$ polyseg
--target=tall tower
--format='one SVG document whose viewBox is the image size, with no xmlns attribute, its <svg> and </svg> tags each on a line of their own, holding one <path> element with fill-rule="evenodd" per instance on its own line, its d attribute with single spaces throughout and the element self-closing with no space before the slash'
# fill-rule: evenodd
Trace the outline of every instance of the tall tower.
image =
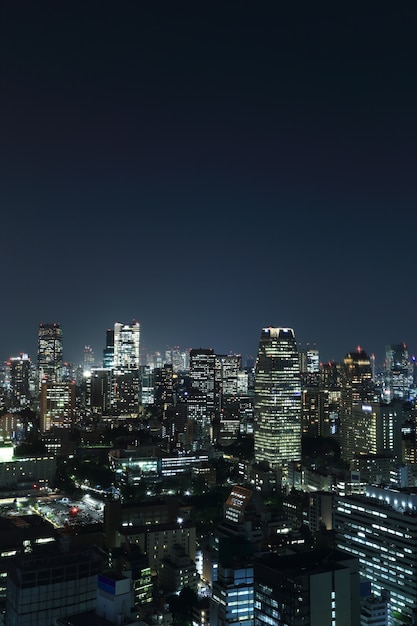
<svg viewBox="0 0 417 626">
<path fill-rule="evenodd" d="M 54 323 L 40 323 L 38 337 L 38 366 L 39 388 L 42 380 L 46 380 L 50 382 L 61 382 L 62 377 L 63 357 L 63 348 L 62 329 L 60 324 Z"/>
<path fill-rule="evenodd" d="M 301 386 L 299 356 L 294 331 L 290 328 L 277 328 L 269 327 L 262 329 L 255 369 L 254 408 L 254 451 L 256 463 L 266 461 L 270 467 L 285 468 L 290 462 L 301 460 Z"/>
</svg>

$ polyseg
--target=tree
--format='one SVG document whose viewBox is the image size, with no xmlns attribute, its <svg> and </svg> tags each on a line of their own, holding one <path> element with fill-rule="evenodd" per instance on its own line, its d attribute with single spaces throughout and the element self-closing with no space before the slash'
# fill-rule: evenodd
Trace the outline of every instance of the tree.
<svg viewBox="0 0 417 626">
<path fill-rule="evenodd" d="M 179 595 L 173 595 L 168 597 L 168 603 L 170 610 L 172 613 L 175 626 L 192 626 L 192 615 L 194 606 L 196 606 L 198 602 L 198 597 L 195 591 L 186 585 L 181 591 Z"/>
</svg>

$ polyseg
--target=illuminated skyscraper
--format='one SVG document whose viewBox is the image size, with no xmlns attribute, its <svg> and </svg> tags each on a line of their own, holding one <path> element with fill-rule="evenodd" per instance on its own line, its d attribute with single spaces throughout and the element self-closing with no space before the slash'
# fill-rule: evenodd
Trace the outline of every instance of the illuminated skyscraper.
<svg viewBox="0 0 417 626">
<path fill-rule="evenodd" d="M 385 378 L 384 400 L 388 402 L 396 398 L 407 400 L 409 397 L 410 388 L 412 383 L 412 368 L 406 344 L 400 343 L 401 344 L 389 345 L 386 347 Z"/>
<path fill-rule="evenodd" d="M 294 331 L 289 328 L 275 328 L 269 327 L 262 329 L 255 369 L 254 410 L 255 427 L 254 432 L 254 452 L 256 462 L 267 462 L 271 467 L 284 468 L 291 462 L 301 460 L 301 387 L 299 358 Z"/>
<path fill-rule="evenodd" d="M 197 448 L 204 448 L 211 444 L 212 436 L 211 428 L 215 413 L 215 363 L 216 357 L 212 348 L 206 349 L 199 348 L 190 350 L 190 369 L 191 389 L 187 401 L 188 419 L 195 423 L 196 429 L 195 444 Z"/>
<path fill-rule="evenodd" d="M 140 323 L 134 320 L 131 325 L 126 325 L 118 322 L 114 324 L 114 347 L 113 380 L 114 384 L 113 407 L 118 414 L 137 415 L 139 408 L 139 374 L 140 352 Z"/>
<path fill-rule="evenodd" d="M 417 496 L 414 489 L 392 489 L 375 486 L 366 486 L 366 495 L 356 495 L 340 496 L 336 498 L 334 514 L 335 547 L 359 558 L 361 579 L 370 581 L 372 593 L 379 596 L 388 591 L 390 598 L 390 619 L 388 623 L 393 626 L 416 623 L 417 615 Z"/>
<path fill-rule="evenodd" d="M 371 361 L 369 356 L 362 348 L 358 347 L 356 351 L 348 353 L 344 359 L 342 376 L 340 426 L 339 435 L 342 454 L 343 458 L 347 461 L 351 461 L 355 448 L 355 422 L 359 412 L 353 407 L 360 407 L 361 411 L 363 403 L 367 405 L 375 400 L 375 393 L 372 375 Z M 370 428 L 372 422 L 369 420 Z"/>
<path fill-rule="evenodd" d="M 50 382 L 43 380 L 41 385 L 40 404 L 40 429 L 43 434 L 54 426 L 69 428 L 71 427 L 75 408 L 75 384 L 66 382 L 56 383 Z"/>
<path fill-rule="evenodd" d="M 120 323 L 114 323 L 114 369 L 118 372 L 124 372 L 138 369 L 140 362 L 140 323 L 134 320 L 131 325 L 127 325 Z"/>
<path fill-rule="evenodd" d="M 27 354 L 22 354 L 18 357 L 13 357 L 8 361 L 7 365 L 10 369 L 10 390 L 12 405 L 19 407 L 28 405 L 30 402 L 30 378 L 31 362 Z"/>
<path fill-rule="evenodd" d="M 228 402 L 236 401 L 238 394 L 238 376 L 241 371 L 241 364 L 242 360 L 240 355 L 216 355 L 215 364 L 215 397 L 216 409 L 219 413 L 227 406 Z"/>
<path fill-rule="evenodd" d="M 63 341 L 61 325 L 56 323 L 42 323 L 39 325 L 38 342 L 38 365 L 39 387 L 42 380 L 46 380 L 50 382 L 61 382 L 62 377 L 63 357 Z"/>
</svg>

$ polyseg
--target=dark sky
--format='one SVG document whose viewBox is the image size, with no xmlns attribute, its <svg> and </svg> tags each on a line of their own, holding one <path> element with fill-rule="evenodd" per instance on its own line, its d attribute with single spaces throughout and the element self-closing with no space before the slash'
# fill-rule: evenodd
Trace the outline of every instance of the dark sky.
<svg viewBox="0 0 417 626">
<path fill-rule="evenodd" d="M 0 182 L 2 281 L 0 324 L 0 360 L 26 352 L 35 360 L 38 322 L 60 322 L 63 326 L 65 359 L 78 362 L 87 343 L 101 356 L 106 329 L 118 321 L 140 320 L 145 351 L 164 350 L 166 346 L 213 347 L 216 352 L 255 355 L 262 326 L 293 326 L 299 344 L 316 344 L 323 360 L 339 359 L 359 345 L 382 361 L 386 344 L 406 341 L 412 354 L 417 348 L 416 331 L 417 43 L 417 7 L 416 3 L 210 2 L 62 2 L 2 1 L 0 21 Z"/>
</svg>

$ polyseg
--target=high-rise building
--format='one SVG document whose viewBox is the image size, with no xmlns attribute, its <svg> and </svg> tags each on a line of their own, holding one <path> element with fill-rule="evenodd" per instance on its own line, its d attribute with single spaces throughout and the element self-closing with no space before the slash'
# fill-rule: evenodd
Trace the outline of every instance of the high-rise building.
<svg viewBox="0 0 417 626">
<path fill-rule="evenodd" d="M 91 370 L 94 366 L 95 362 L 95 358 L 93 350 L 90 345 L 86 345 L 84 348 L 83 355 L 83 370 L 86 372 L 90 372 Z"/>
<path fill-rule="evenodd" d="M 142 407 L 153 405 L 155 401 L 154 370 L 153 371 L 149 365 L 141 365 L 139 369 L 139 402 Z"/>
<path fill-rule="evenodd" d="M 370 580 L 372 593 L 378 597 L 388 592 L 390 599 L 390 624 L 396 626 L 402 624 L 414 624 L 417 617 L 417 517 L 416 513 L 417 501 L 416 493 L 410 489 L 397 490 L 368 486 L 365 495 L 351 495 L 337 498 L 334 517 L 335 542 L 336 547 L 359 558 L 361 579 Z"/>
<path fill-rule="evenodd" d="M 131 325 L 123 324 L 118 322 L 114 324 L 114 349 L 113 378 L 114 384 L 113 407 L 117 413 L 131 415 L 137 415 L 139 408 L 139 375 L 140 353 L 140 323 L 134 320 Z"/>
<path fill-rule="evenodd" d="M 69 383 L 64 382 L 58 383 L 48 383 L 45 379 L 42 383 L 40 393 L 40 429 L 42 433 L 46 432 L 56 425 L 68 428 L 72 426 L 75 404 L 75 385 L 73 382 Z"/>
<path fill-rule="evenodd" d="M 269 327 L 262 329 L 255 369 L 254 414 L 254 453 L 256 462 L 267 462 L 271 468 L 285 468 L 289 463 L 301 460 L 301 389 L 299 357 L 294 332 L 292 328 L 277 328 Z"/>
<path fill-rule="evenodd" d="M 332 361 L 321 365 L 321 371 L 320 376 L 321 382 L 321 386 L 320 390 L 323 397 L 323 403 L 322 405 L 323 413 L 321 420 L 323 427 L 322 435 L 335 435 L 338 433 L 340 421 L 341 391 L 341 364 Z"/>
<path fill-rule="evenodd" d="M 89 379 L 87 379 L 89 383 L 88 388 L 89 394 L 89 406 L 94 413 L 99 413 L 103 415 L 107 414 L 111 409 L 112 371 L 110 368 L 92 368 Z"/>
<path fill-rule="evenodd" d="M 239 485 L 234 485 L 223 507 L 224 516 L 222 521 L 217 527 L 215 533 L 215 545 L 217 549 L 217 554 L 212 554 L 210 558 L 213 578 L 212 595 L 210 602 L 210 626 L 249 626 L 253 624 L 254 606 L 254 555 L 260 548 L 263 543 L 263 531 L 265 531 L 264 503 L 259 492 Z"/>
<path fill-rule="evenodd" d="M 320 381 L 320 362 L 318 349 L 307 347 L 306 349 L 299 352 L 300 360 L 300 366 L 303 383 L 309 386 L 318 386 Z"/>
<path fill-rule="evenodd" d="M 103 352 L 103 369 L 112 369 L 114 365 L 114 329 L 108 329 L 106 332 L 106 346 Z"/>
<path fill-rule="evenodd" d="M 187 403 L 189 420 L 195 422 L 196 428 L 197 447 L 204 448 L 211 444 L 212 438 L 212 433 L 211 429 L 213 420 L 215 416 L 215 367 L 216 357 L 213 349 L 204 349 L 200 348 L 190 350 L 190 376 L 191 388 Z"/>
<path fill-rule="evenodd" d="M 165 363 L 169 363 L 172 364 L 173 370 L 175 373 L 179 372 L 183 372 L 189 369 L 189 352 L 181 351 L 177 345 L 176 347 L 168 348 L 165 352 Z"/>
<path fill-rule="evenodd" d="M 387 345 L 386 350 L 384 393 L 384 400 L 389 401 L 397 398 L 405 400 L 409 399 L 409 394 L 413 379 L 412 372 L 412 367 L 409 356 L 407 347 L 405 343 Z"/>
<path fill-rule="evenodd" d="M 254 566 L 246 557 L 241 558 L 238 542 L 242 544 L 245 548 L 250 547 L 246 540 L 239 538 L 234 538 L 227 541 L 233 550 L 233 557 L 226 558 L 221 547 L 220 554 L 217 579 L 213 584 L 212 596 L 210 602 L 210 626 L 252 626 L 254 613 Z"/>
<path fill-rule="evenodd" d="M 174 373 L 172 364 L 168 363 L 162 367 L 154 369 L 154 404 L 164 411 L 168 408 L 174 406 L 174 394 L 173 379 Z"/>
<path fill-rule="evenodd" d="M 114 325 L 114 368 L 116 372 L 124 372 L 138 369 L 140 362 L 140 323 L 134 320 L 130 325 L 117 322 Z"/>
<path fill-rule="evenodd" d="M 63 337 L 61 324 L 56 323 L 40 323 L 38 335 L 38 366 L 39 388 L 42 380 L 46 380 L 50 382 L 61 382 L 62 378 L 63 356 Z"/>
<path fill-rule="evenodd" d="M 241 370 L 241 355 L 216 355 L 215 364 L 215 398 L 216 408 L 219 413 L 231 402 L 236 401 L 238 396 L 238 392 L 239 374 Z"/>
<path fill-rule="evenodd" d="M 399 461 L 403 460 L 402 428 L 407 419 L 408 415 L 401 400 L 397 399 L 388 404 L 380 402 L 358 403 L 352 406 L 350 418 L 350 428 L 344 439 L 344 455 L 350 462 L 353 468 L 358 457 L 365 455 L 389 454 Z"/>
<path fill-rule="evenodd" d="M 360 588 L 358 559 L 341 551 L 315 548 L 317 549 L 282 555 L 272 553 L 261 557 L 255 563 L 254 626 L 278 625 L 297 626 L 304 624 L 311 626 L 358 626 L 360 622 Z"/>
<path fill-rule="evenodd" d="M 341 403 L 339 436 L 340 444 L 343 458 L 349 462 L 351 461 L 355 450 L 355 432 L 353 427 L 354 419 L 353 414 L 355 406 L 360 406 L 363 404 L 369 404 L 375 400 L 375 391 L 372 379 L 372 371 L 370 358 L 364 350 L 358 346 L 357 350 L 349 353 L 344 357 L 341 390 Z"/>
<path fill-rule="evenodd" d="M 32 553 L 21 554 L 14 558 L 7 575 L 7 597 L 4 623 L 8 626 L 19 626 L 33 624 L 40 625 L 55 624 L 55 619 L 95 609 L 97 596 L 97 577 L 105 565 L 103 554 L 96 548 L 80 549 L 61 553 L 51 543 L 42 550 L 38 549 Z"/>
<path fill-rule="evenodd" d="M 7 364 L 10 369 L 10 389 L 12 404 L 17 407 L 24 407 L 30 403 L 30 385 L 31 361 L 27 354 L 22 353 L 17 357 L 11 357 Z"/>
</svg>

